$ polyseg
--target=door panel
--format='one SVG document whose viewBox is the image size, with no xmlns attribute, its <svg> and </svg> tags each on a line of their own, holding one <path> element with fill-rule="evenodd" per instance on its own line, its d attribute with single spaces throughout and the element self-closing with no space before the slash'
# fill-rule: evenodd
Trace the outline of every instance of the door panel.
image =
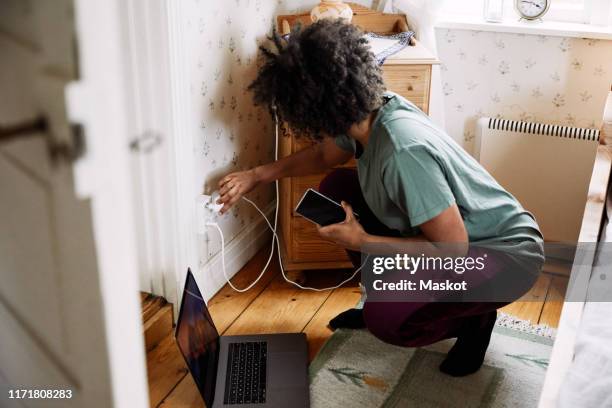
<svg viewBox="0 0 612 408">
<path fill-rule="evenodd" d="M 27 389 L 62 389 L 77 392 L 78 383 L 70 377 L 44 347 L 42 343 L 37 341 L 33 333 L 26 330 L 22 324 L 15 319 L 15 314 L 0 303 L 0 325 L 3 331 L 9 331 L 14 335 L 2 337 L 2 346 L 0 350 L 0 360 L 5 368 L 10 367 L 10 372 L 5 375 L 0 372 L 0 378 L 6 386 L 1 388 L 2 394 L 1 399 L 3 406 L 21 406 L 19 400 L 6 400 L 8 389 L 22 388 Z M 24 406 L 63 407 L 70 406 L 66 401 L 58 400 L 31 400 Z"/>
<path fill-rule="evenodd" d="M 121 2 L 114 0 L 102 2 L 77 1 L 79 9 L 69 0 L 42 1 L 0 0 L 0 127 L 15 125 L 43 116 L 48 121 L 48 130 L 26 132 L 10 141 L 0 139 L 0 349 L 0 407 L 145 407 L 147 399 L 143 341 L 138 304 L 137 277 L 131 219 L 129 189 L 129 137 L 123 113 L 128 111 L 121 75 L 125 60 L 119 53 L 125 43 L 121 34 Z M 71 143 L 73 137 L 67 113 L 66 90 L 69 85 L 81 90 L 80 98 L 71 101 L 72 110 L 78 110 L 85 135 L 88 156 L 73 163 L 68 157 L 51 161 L 47 141 Z M 8 400 L 8 389 L 40 390 L 67 389 L 73 393 L 70 399 Z M 81 185 L 87 185 L 87 195 L 76 196 L 76 176 Z M 85 68 L 76 69 L 75 56 Z M 75 28 L 75 19 L 81 20 L 81 29 Z"/>
<path fill-rule="evenodd" d="M 3 154 L 0 158 L 0 190 L 4 196 L 0 203 L 0 213 L 3 217 L 3 232 L 0 236 L 0 257 L 2 266 L 0 270 L 0 298 L 9 310 L 18 310 L 18 319 L 28 326 L 28 330 L 33 332 L 55 350 L 61 350 L 62 324 L 60 317 L 60 305 L 61 293 L 58 289 L 57 263 L 52 244 L 55 240 L 51 223 L 53 218 L 50 186 L 44 181 L 28 176 L 26 167 L 19 168 Z"/>
</svg>

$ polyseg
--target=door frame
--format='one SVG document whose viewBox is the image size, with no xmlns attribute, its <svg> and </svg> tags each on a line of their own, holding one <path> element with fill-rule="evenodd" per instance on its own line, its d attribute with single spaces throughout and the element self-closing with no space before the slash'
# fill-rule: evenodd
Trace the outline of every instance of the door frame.
<svg viewBox="0 0 612 408">
<path fill-rule="evenodd" d="M 171 38 L 171 21 L 169 17 L 173 2 L 166 0 L 126 0 L 126 13 L 130 71 L 128 84 L 132 100 L 131 122 L 132 130 L 132 163 L 134 175 L 134 210 L 137 231 L 140 290 L 162 296 L 175 306 L 175 316 L 177 311 L 181 273 L 189 264 L 184 255 L 185 235 L 180 222 L 184 217 L 178 197 L 181 197 L 181 180 L 185 180 L 185 172 L 181 171 L 184 158 L 180 155 L 181 145 L 176 144 L 185 137 L 177 137 L 175 104 L 176 106 L 174 71 L 171 58 L 174 53 Z M 184 106 L 185 102 L 180 101 L 179 106 Z"/>
<path fill-rule="evenodd" d="M 175 207 L 177 211 L 175 244 L 177 249 L 175 276 L 177 287 L 177 301 L 175 305 L 175 320 L 178 313 L 178 305 L 183 293 L 178 293 L 183 288 L 188 267 L 195 273 L 199 270 L 201 262 L 198 253 L 197 199 L 194 195 L 196 181 L 195 177 L 196 171 L 194 152 L 194 139 L 195 135 L 191 117 L 190 70 L 186 62 L 189 61 L 187 54 L 183 11 L 184 7 L 180 1 L 160 0 L 166 4 L 166 18 L 168 30 L 168 55 L 170 63 L 170 70 L 171 108 L 172 122 L 171 133 L 174 152 L 175 186 Z M 204 293 L 206 299 L 211 294 Z"/>
<path fill-rule="evenodd" d="M 150 151 L 135 151 L 132 160 L 134 172 L 134 210 L 137 231 L 140 289 L 166 298 L 174 307 L 174 315 L 176 319 L 187 268 L 198 269 L 199 262 L 197 245 L 196 200 L 194 196 L 195 170 L 193 150 L 193 132 L 191 128 L 188 60 L 184 46 L 183 7 L 177 2 L 169 0 L 126 0 L 127 25 L 130 48 L 130 78 L 129 85 L 133 103 L 132 121 L 134 139 L 156 137 L 162 141 Z"/>
</svg>

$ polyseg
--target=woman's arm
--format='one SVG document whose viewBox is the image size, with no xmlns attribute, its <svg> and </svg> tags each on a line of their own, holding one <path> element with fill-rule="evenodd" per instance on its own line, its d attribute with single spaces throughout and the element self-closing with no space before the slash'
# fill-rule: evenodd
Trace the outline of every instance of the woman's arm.
<svg viewBox="0 0 612 408">
<path fill-rule="evenodd" d="M 300 176 L 320 173 L 331 167 L 344 163 L 352 157 L 351 153 L 337 146 L 333 138 L 329 137 L 319 143 L 281 159 L 249 170 L 228 174 L 219 181 L 219 197 L 218 204 L 224 204 L 221 213 L 226 212 L 244 195 L 251 191 L 260 184 L 268 183 L 284 177 Z"/>
<path fill-rule="evenodd" d="M 432 219 L 420 225 L 422 235 L 414 237 L 391 237 L 371 235 L 365 231 L 354 216 L 350 204 L 342 203 L 346 213 L 346 218 L 344 222 L 323 227 L 319 227 L 319 232 L 322 237 L 332 241 L 345 248 L 360 251 L 363 246 L 389 243 L 389 250 L 394 253 L 405 253 L 417 256 L 423 254 L 430 257 L 439 256 L 464 256 L 468 249 L 468 237 L 463 220 L 456 204 L 451 206 Z M 377 249 L 382 249 L 383 245 L 379 245 Z"/>
<path fill-rule="evenodd" d="M 363 244 L 379 243 L 406 244 L 410 243 L 419 244 L 414 246 L 419 252 L 431 257 L 440 256 L 447 257 L 464 256 L 468 250 L 468 237 L 463 220 L 455 203 L 437 216 L 419 226 L 422 233 L 420 236 L 403 238 L 393 237 L 375 236 L 367 234 L 364 238 Z"/>
<path fill-rule="evenodd" d="M 323 141 L 305 149 L 274 162 L 259 166 L 253 169 L 257 176 L 259 182 L 264 183 L 272 182 L 283 177 L 288 177 L 301 176 L 321 173 L 327 169 L 346 162 L 353 156 L 350 152 L 344 150 L 337 146 L 333 138 L 325 138 Z"/>
</svg>

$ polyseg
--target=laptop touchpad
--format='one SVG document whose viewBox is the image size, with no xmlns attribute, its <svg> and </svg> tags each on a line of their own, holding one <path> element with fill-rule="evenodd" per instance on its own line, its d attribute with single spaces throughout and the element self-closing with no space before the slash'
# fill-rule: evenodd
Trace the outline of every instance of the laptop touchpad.
<svg viewBox="0 0 612 408">
<path fill-rule="evenodd" d="M 269 380 L 268 385 L 274 388 L 297 387 L 304 387 L 306 383 L 306 378 L 305 357 L 303 354 L 294 352 L 276 352 L 270 354 L 269 359 L 270 370 L 269 371 Z"/>
</svg>

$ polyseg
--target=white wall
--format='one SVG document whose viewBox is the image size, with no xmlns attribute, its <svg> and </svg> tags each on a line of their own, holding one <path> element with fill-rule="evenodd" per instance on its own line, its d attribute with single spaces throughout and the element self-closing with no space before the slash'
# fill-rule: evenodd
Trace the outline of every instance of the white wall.
<svg viewBox="0 0 612 408">
<path fill-rule="evenodd" d="M 605 100 L 612 81 L 612 41 L 461 30 L 436 29 L 439 58 L 442 62 L 441 66 L 445 109 L 446 129 L 452 137 L 464 145 L 467 150 L 472 151 L 476 119 L 483 116 L 502 117 L 508 119 L 534 121 L 583 127 L 600 127 Z"/>
</svg>

